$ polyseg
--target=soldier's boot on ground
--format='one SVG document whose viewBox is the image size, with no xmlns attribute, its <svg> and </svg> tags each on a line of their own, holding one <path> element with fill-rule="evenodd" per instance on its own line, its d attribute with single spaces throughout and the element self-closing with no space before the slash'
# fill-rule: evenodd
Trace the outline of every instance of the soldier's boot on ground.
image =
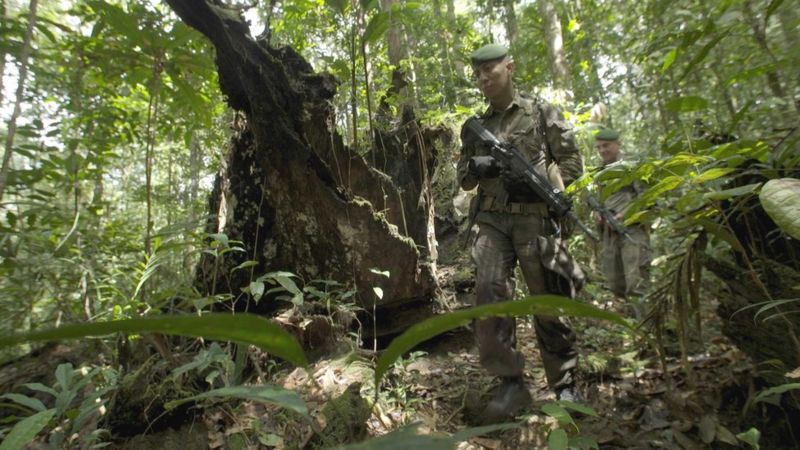
<svg viewBox="0 0 800 450">
<path fill-rule="evenodd" d="M 583 397 L 574 385 L 563 387 L 556 390 L 556 394 L 557 400 L 562 401 L 567 401 L 575 403 L 582 403 L 586 400 Z"/>
<path fill-rule="evenodd" d="M 566 401 L 581 404 L 585 404 L 585 400 L 584 398 L 574 385 L 558 388 L 556 394 L 557 400 L 562 401 Z M 573 417 L 578 418 L 584 417 L 584 414 L 578 411 L 570 410 L 570 413 Z"/>
<path fill-rule="evenodd" d="M 501 384 L 493 390 L 493 396 L 487 405 L 483 413 L 482 421 L 486 424 L 500 423 L 505 421 L 512 420 L 516 414 L 520 412 L 525 408 L 532 404 L 532 398 L 521 376 L 512 378 L 504 378 Z"/>
</svg>

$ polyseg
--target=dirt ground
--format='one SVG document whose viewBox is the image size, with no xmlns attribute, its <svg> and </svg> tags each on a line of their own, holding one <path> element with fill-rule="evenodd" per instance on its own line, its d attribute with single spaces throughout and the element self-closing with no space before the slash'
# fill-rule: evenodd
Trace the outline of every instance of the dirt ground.
<svg viewBox="0 0 800 450">
<path fill-rule="evenodd" d="M 783 421 L 790 419 L 751 401 L 758 388 L 758 375 L 747 357 L 720 335 L 715 325 L 712 301 L 704 310 L 702 340 L 696 332 L 685 366 L 668 325 L 665 341 L 666 370 L 653 345 L 612 324 L 593 320 L 572 320 L 573 327 L 578 332 L 581 360 L 578 377 L 580 389 L 594 414 L 560 414 L 554 393 L 548 389 L 541 365 L 531 320 L 517 320 L 518 344 L 527 358 L 526 381 L 535 404 L 516 420 L 517 427 L 458 442 L 459 450 L 548 448 L 548 437 L 558 428 L 565 430 L 574 448 L 630 449 L 660 449 L 749 448 L 747 431 L 754 427 L 761 429 L 761 448 L 798 448 L 797 439 Z M 230 437 L 260 421 L 262 439 L 246 438 L 242 448 L 322 448 L 359 440 L 365 436 L 380 436 L 414 423 L 418 433 L 449 435 L 477 425 L 487 398 L 496 381 L 481 369 L 471 330 L 467 326 L 435 338 L 404 357 L 383 380 L 374 407 L 373 362 L 376 355 L 343 341 L 336 356 L 318 360 L 309 374 L 300 369 L 276 373 L 283 387 L 299 391 L 311 410 L 318 427 L 329 439 L 321 443 L 309 425 L 301 425 L 274 407 L 240 405 L 235 421 L 221 416 L 206 423 L 212 448 L 231 448 Z M 600 290 L 593 294 L 597 304 L 623 313 L 631 309 Z M 451 288 L 449 307 L 469 304 L 469 286 L 465 289 Z M 346 407 L 330 408 L 330 402 L 341 401 Z M 459 286 L 458 281 L 450 279 L 447 286 Z M 447 276 L 459 276 L 453 270 Z"/>
</svg>

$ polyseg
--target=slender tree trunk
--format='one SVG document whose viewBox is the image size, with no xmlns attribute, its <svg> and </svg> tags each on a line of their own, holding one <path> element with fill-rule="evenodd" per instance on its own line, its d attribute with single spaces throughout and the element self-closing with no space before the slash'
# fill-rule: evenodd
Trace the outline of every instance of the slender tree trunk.
<svg viewBox="0 0 800 450">
<path fill-rule="evenodd" d="M 4 81 L 5 65 L 6 53 L 4 50 L 0 50 L 0 106 L 1 108 L 3 103 L 4 97 Z M 0 0 L 0 20 L 5 20 L 6 16 L 6 7 L 5 0 Z"/>
<path fill-rule="evenodd" d="M 767 83 L 774 96 L 786 100 L 794 108 L 797 113 L 800 113 L 800 99 L 793 99 L 792 96 L 788 95 L 784 86 L 782 73 L 777 69 L 779 62 L 771 50 L 769 46 L 766 30 L 766 25 L 759 18 L 752 8 L 752 0 L 745 0 L 743 6 L 745 19 L 753 30 L 753 37 L 758 44 L 774 65 L 774 68 L 766 73 Z"/>
<path fill-rule="evenodd" d="M 146 137 L 147 135 L 145 162 L 146 204 L 146 222 L 144 246 L 146 255 L 150 255 L 151 249 L 151 237 L 153 225 L 152 208 L 152 178 L 154 154 L 154 149 L 156 138 L 156 126 L 158 119 L 161 82 L 162 63 L 160 54 L 154 62 L 153 71 L 153 75 L 149 97 L 147 124 Z"/>
<path fill-rule="evenodd" d="M 451 108 L 455 106 L 457 101 L 453 84 L 456 78 L 450 48 L 454 41 L 452 34 L 452 28 L 449 21 L 443 17 L 441 9 L 441 0 L 433 0 L 434 13 L 438 23 L 444 24 L 444 38 L 438 41 L 440 59 L 444 69 L 440 78 L 440 83 L 443 88 L 446 106 Z"/>
<path fill-rule="evenodd" d="M 351 28 L 350 39 L 351 71 L 351 92 L 352 136 L 352 147 L 358 151 L 358 117 L 357 94 L 357 77 L 356 64 L 357 60 L 356 41 L 359 33 L 357 20 L 353 20 Z"/>
<path fill-rule="evenodd" d="M 21 113 L 21 104 L 23 100 L 28 67 L 28 60 L 32 51 L 33 30 L 37 19 L 36 12 L 38 5 L 38 0 L 31 0 L 29 6 L 28 24 L 20 53 L 18 83 L 14 107 L 11 117 L 8 124 L 5 145 L 5 151 L 3 156 L 2 167 L 0 167 L 0 202 L 1 202 L 5 191 L 11 160 L 13 153 L 13 148 L 18 119 Z"/>
<path fill-rule="evenodd" d="M 796 9 L 796 5 L 790 4 L 785 4 L 778 8 L 776 15 L 781 27 L 783 38 L 784 55 L 787 55 L 790 60 L 788 67 L 797 67 L 800 62 L 800 55 L 798 55 L 797 49 L 800 45 L 800 21 Z M 794 79 L 794 95 L 800 95 L 798 91 L 800 88 L 800 71 L 796 71 Z"/>
<path fill-rule="evenodd" d="M 394 67 L 391 76 L 392 81 L 391 86 L 382 100 L 379 108 L 381 119 L 385 128 L 392 119 L 392 115 L 387 100 L 391 97 L 397 97 L 400 108 L 401 115 L 403 110 L 410 106 L 408 90 L 409 86 L 408 75 L 402 66 L 402 62 L 408 60 L 409 53 L 408 48 L 403 41 L 403 34 L 398 21 L 392 19 L 388 28 L 385 34 L 389 63 Z M 393 8 L 400 4 L 400 0 L 380 0 L 381 9 L 385 12 L 390 12 Z"/>
<path fill-rule="evenodd" d="M 565 53 L 560 19 L 556 7 L 555 0 L 538 0 L 539 11 L 543 19 L 545 36 L 551 68 L 551 73 L 553 77 L 554 88 L 563 90 L 566 94 L 568 103 L 572 101 L 572 85 L 570 73 Z"/>
<path fill-rule="evenodd" d="M 504 0 L 504 11 L 506 35 L 508 40 L 509 44 L 513 45 L 516 41 L 518 34 L 518 23 L 514 7 L 515 0 Z"/>
</svg>

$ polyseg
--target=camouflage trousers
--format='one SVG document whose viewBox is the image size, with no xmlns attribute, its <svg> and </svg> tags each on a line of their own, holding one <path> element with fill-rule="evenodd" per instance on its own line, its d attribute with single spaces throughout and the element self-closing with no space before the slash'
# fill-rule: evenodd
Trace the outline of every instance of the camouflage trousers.
<svg viewBox="0 0 800 450">
<path fill-rule="evenodd" d="M 602 239 L 601 268 L 613 293 L 621 297 L 626 297 L 644 294 L 649 284 L 649 270 L 651 258 L 648 232 L 643 225 L 628 227 L 630 239 L 618 234 L 608 227 L 604 227 Z"/>
<path fill-rule="evenodd" d="M 476 304 L 481 305 L 510 300 L 515 290 L 514 270 L 518 261 L 530 295 L 557 294 L 573 297 L 584 281 L 583 273 L 568 254 L 560 239 L 553 235 L 555 228 L 545 209 L 544 204 L 539 213 L 516 214 L 482 211 L 475 217 L 478 230 L 473 249 L 472 255 L 477 267 L 476 292 Z M 534 319 L 534 325 L 548 383 L 554 389 L 573 384 L 573 372 L 578 360 L 574 333 L 566 321 L 558 317 L 536 315 Z M 516 324 L 514 318 L 496 317 L 475 322 L 475 332 L 482 366 L 493 375 L 503 377 L 516 377 L 522 375 L 524 366 L 524 356 L 516 348 Z"/>
</svg>

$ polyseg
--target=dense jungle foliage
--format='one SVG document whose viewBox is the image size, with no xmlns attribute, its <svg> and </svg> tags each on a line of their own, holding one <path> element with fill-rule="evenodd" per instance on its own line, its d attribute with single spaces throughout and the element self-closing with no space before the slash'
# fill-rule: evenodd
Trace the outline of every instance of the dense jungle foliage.
<svg viewBox="0 0 800 450">
<path fill-rule="evenodd" d="M 800 243 L 800 3 L 796 0 L 644 1 L 598 0 L 300 0 L 290 1 L 198 0 L 230 22 L 247 21 L 251 40 L 264 48 L 290 47 L 318 73 L 328 73 L 336 79 L 331 122 L 318 125 L 338 132 L 347 151 L 362 155 L 368 166 L 389 172 L 376 142 L 411 119 L 421 128 L 438 130 L 432 173 L 425 173 L 440 246 L 428 254 L 438 272 L 432 319 L 379 341 L 377 320 L 362 326 L 372 313 L 361 298 L 385 298 L 379 281 L 365 293 L 353 280 L 300 277 L 304 262 L 263 272 L 263 259 L 247 241 L 229 236 L 222 224 L 235 205 L 214 203 L 234 162 L 229 158 L 247 126 L 247 114 L 220 91 L 226 62 L 214 59 L 220 49 L 172 10 L 181 1 L 127 0 L 0 0 L 0 132 L 4 143 L 0 182 L 0 428 L 1 448 L 225 448 L 478 448 L 627 448 L 633 444 L 602 433 L 635 419 L 655 448 L 796 448 L 800 421 Z M 490 41 L 507 44 L 514 59 L 516 88 L 558 104 L 574 129 L 588 170 L 568 191 L 579 215 L 589 222 L 590 213 L 582 199 L 601 182 L 603 196 L 637 180 L 647 187 L 624 218 L 626 224 L 647 223 L 654 252 L 649 316 L 640 327 L 605 289 L 597 267 L 597 246 L 582 233 L 573 233 L 568 246 L 592 277 L 576 303 L 559 297 L 527 298 L 491 307 L 464 308 L 473 270 L 464 242 L 467 193 L 459 191 L 455 177 L 461 123 L 486 107 L 469 66 L 469 52 Z M 618 406 L 628 412 L 600 422 L 608 403 L 562 405 L 547 398 L 540 414 L 509 424 L 477 429 L 459 417 L 468 394 L 448 387 L 450 359 L 465 367 L 478 365 L 466 352 L 415 348 L 435 336 L 463 330 L 472 319 L 495 313 L 519 316 L 541 313 L 575 316 L 583 333 L 587 384 L 613 378 L 611 366 L 683 395 L 680 408 L 697 413 L 660 419 L 653 398 Z M 600 171 L 592 133 L 611 126 L 623 135 L 624 164 Z M 739 381 L 712 403 L 693 402 L 694 393 L 720 386 L 720 370 Z M 199 436 L 161 435 L 160 442 L 136 440 L 195 422 L 204 424 Z M 449 400 L 415 390 L 431 364 L 438 391 L 451 393 Z M 393 279 L 383 267 L 366 267 L 377 280 Z M 277 119 L 298 105 L 269 111 Z M 637 348 L 653 348 L 649 365 Z M 216 273 L 239 274 L 221 282 Z M 214 282 L 198 281 L 210 272 Z"/>
</svg>

